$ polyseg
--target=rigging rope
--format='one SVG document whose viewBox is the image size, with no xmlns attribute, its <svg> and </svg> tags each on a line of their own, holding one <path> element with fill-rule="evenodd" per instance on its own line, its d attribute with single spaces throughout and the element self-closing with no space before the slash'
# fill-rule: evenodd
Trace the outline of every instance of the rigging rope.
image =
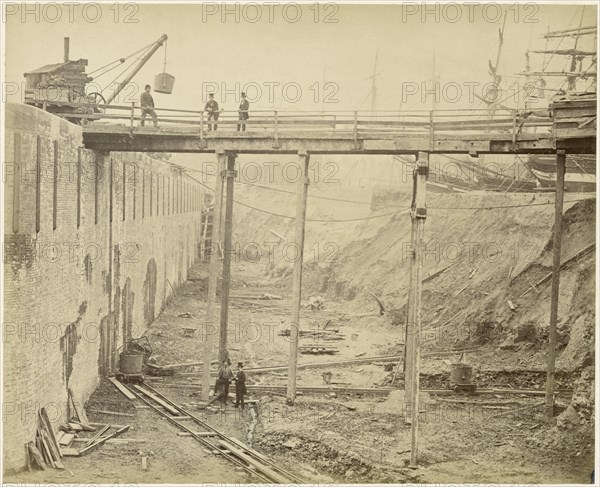
<svg viewBox="0 0 600 487">
<path fill-rule="evenodd" d="M 134 59 L 131 63 L 103 88 L 101 89 L 101 93 L 114 83 L 117 79 L 127 71 L 139 60 L 144 56 L 140 55 L 138 57 Z M 147 47 L 146 46 L 144 53 L 142 54 L 146 55 L 144 54 L 153 46 L 151 45 Z M 136 52 L 136 54 L 140 52 L 141 50 Z"/>
</svg>

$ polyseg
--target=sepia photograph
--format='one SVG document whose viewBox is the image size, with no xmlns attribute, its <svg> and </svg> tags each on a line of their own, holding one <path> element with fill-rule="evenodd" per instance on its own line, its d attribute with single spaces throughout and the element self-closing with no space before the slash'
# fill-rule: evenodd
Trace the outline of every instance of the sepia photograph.
<svg viewBox="0 0 600 487">
<path fill-rule="evenodd" d="M 597 223 L 597 104 L 598 4 L 594 1 L 122 1 L 0 1 L 2 8 L 2 366 L 2 485 L 140 487 L 144 485 L 378 485 L 487 486 L 597 485 L 596 385 Z"/>
</svg>

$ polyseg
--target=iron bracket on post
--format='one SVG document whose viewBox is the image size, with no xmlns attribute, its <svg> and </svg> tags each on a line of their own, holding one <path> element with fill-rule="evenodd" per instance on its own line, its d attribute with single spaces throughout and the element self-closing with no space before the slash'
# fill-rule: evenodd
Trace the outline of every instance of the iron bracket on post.
<svg viewBox="0 0 600 487">
<path fill-rule="evenodd" d="M 426 182 L 429 174 L 429 167 L 427 159 L 418 159 L 416 162 L 417 166 L 414 171 L 413 178 L 414 176 L 414 186 L 416 192 L 417 182 L 417 178 L 424 177 Z M 414 198 L 412 204 L 411 213 L 411 217 L 417 219 L 426 219 L 427 215 L 427 208 L 423 206 L 418 206 L 417 201 L 420 198 Z M 415 197 L 417 196 L 415 193 Z"/>
</svg>

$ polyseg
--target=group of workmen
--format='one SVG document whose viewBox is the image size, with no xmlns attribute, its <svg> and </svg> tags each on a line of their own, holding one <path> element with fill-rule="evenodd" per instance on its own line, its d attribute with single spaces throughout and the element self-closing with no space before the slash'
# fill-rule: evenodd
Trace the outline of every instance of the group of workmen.
<svg viewBox="0 0 600 487">
<path fill-rule="evenodd" d="M 246 375 L 243 369 L 243 363 L 238 361 L 238 369 L 235 377 L 231 368 L 231 361 L 228 359 L 222 361 L 222 365 L 219 369 L 214 391 L 214 395 L 207 405 L 209 405 L 218 400 L 224 407 L 227 403 L 228 398 L 230 381 L 235 380 L 235 387 L 236 395 L 235 408 L 241 407 L 243 409 L 245 405 L 244 398 L 247 392 L 246 387 Z"/>
<path fill-rule="evenodd" d="M 149 114 L 153 120 L 154 127 L 158 127 L 158 118 L 154 109 L 155 107 L 152 95 L 150 94 L 151 90 L 151 86 L 147 84 L 144 91 L 140 96 L 141 116 L 140 126 L 145 126 L 145 119 Z M 210 92 L 209 97 L 204 109 L 207 113 L 208 127 L 208 131 L 216 131 L 220 112 L 218 103 L 214 98 L 214 94 Z M 238 111 L 238 118 L 237 131 L 246 131 L 246 122 L 249 117 L 249 103 L 244 92 L 241 92 L 241 102 Z"/>
</svg>

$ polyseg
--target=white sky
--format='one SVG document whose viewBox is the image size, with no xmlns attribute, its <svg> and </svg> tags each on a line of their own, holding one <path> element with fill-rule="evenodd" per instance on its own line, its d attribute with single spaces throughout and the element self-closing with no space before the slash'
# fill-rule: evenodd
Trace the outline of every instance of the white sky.
<svg viewBox="0 0 600 487">
<path fill-rule="evenodd" d="M 156 105 L 175 108 L 198 109 L 203 106 L 203 84 L 213 82 L 232 91 L 226 98 L 216 93 L 222 109 L 238 109 L 236 84 L 257 83 L 262 89 L 262 97 L 252 101 L 251 108 L 322 110 L 322 96 L 315 101 L 315 82 L 322 88 L 324 80 L 337 85 L 336 102 L 324 104 L 326 110 L 370 109 L 369 95 L 376 51 L 378 55 L 377 109 L 398 110 L 407 83 L 420 83 L 432 77 L 432 60 L 435 49 L 435 70 L 442 84 L 454 81 L 464 89 L 456 104 L 443 99 L 437 107 L 472 107 L 465 82 L 476 82 L 475 92 L 481 94 L 483 84 L 489 81 L 488 60 L 495 61 L 501 20 L 493 21 L 501 6 L 508 14 L 500 64 L 500 74 L 511 76 L 525 68 L 525 52 L 528 47 L 544 49 L 546 42 L 538 37 L 545 31 L 578 27 L 582 6 L 573 4 L 528 6 L 513 4 L 454 8 L 440 4 L 428 6 L 434 12 L 422 19 L 423 5 L 339 5 L 337 12 L 320 5 L 320 22 L 314 22 L 315 7 L 308 3 L 301 6 L 302 17 L 296 24 L 285 20 L 283 3 L 272 7 L 274 22 L 269 22 L 269 7 L 262 5 L 260 22 L 248 22 L 258 13 L 255 8 L 230 5 L 241 14 L 237 23 L 233 13 L 222 19 L 223 3 L 214 3 L 209 6 L 186 4 L 155 5 L 138 4 L 138 11 L 121 4 L 119 22 L 115 22 L 115 4 L 103 4 L 100 20 L 95 23 L 85 20 L 84 13 L 91 19 L 97 14 L 93 7 L 84 12 L 83 5 L 72 6 L 73 23 L 69 21 L 69 7 L 63 6 L 60 19 L 52 24 L 56 10 L 39 3 L 39 22 L 32 13 L 23 18 L 20 11 L 6 16 L 5 81 L 23 83 L 23 73 L 50 63 L 62 62 L 64 36 L 71 38 L 71 59 L 88 58 L 90 72 L 117 58 L 126 56 L 157 39 L 164 33 L 169 35 L 167 71 L 177 77 L 173 95 L 154 94 Z M 154 75 L 163 71 L 163 53 L 161 48 L 134 79 L 138 84 L 152 83 Z M 404 108 L 430 108 L 431 96 L 422 104 L 420 94 L 408 96 Z M 597 8 L 588 3 L 582 25 L 597 25 Z M 547 69 L 564 70 L 567 59 L 557 55 Z M 589 35 L 578 47 L 596 50 L 596 39 Z M 532 69 L 539 69 L 542 56 L 531 55 Z M 275 101 L 270 102 L 266 83 L 274 83 Z M 98 81 L 107 84 L 119 70 L 115 70 Z M 573 47 L 573 39 L 565 38 L 560 48 Z M 323 23 L 325 14 L 330 14 L 338 23 Z M 298 102 L 290 102 L 296 95 L 295 85 L 302 89 Z M 296 14 L 295 8 L 287 8 L 286 13 L 289 19 Z M 127 14 L 138 23 L 124 23 Z M 286 101 L 282 95 L 282 86 L 287 86 Z M 20 101 L 20 95 L 15 95 L 7 101 Z M 448 98 L 455 98 L 456 91 L 448 91 Z M 249 97 L 258 93 L 249 86 Z M 459 22 L 448 22 L 459 14 Z M 215 8 L 216 14 L 203 16 Z M 519 80 L 505 78 L 510 84 Z M 556 40 L 547 47 L 557 47 Z M 117 104 L 125 104 L 122 96 Z"/>
</svg>

